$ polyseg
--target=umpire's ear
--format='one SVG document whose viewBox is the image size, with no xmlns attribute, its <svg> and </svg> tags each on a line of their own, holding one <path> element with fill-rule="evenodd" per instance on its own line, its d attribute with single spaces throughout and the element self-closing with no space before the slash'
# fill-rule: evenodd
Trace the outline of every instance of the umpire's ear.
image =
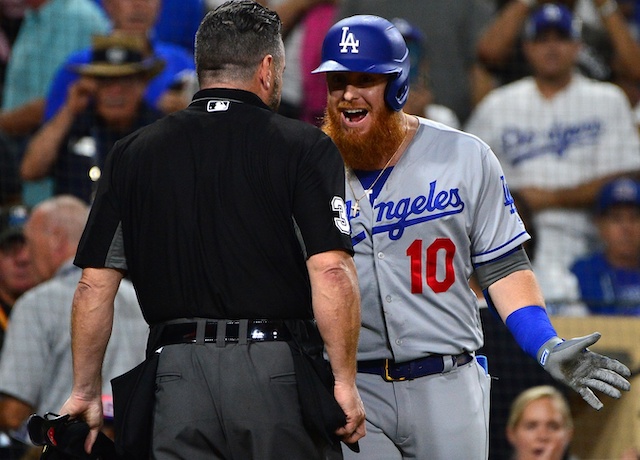
<svg viewBox="0 0 640 460">
<path fill-rule="evenodd" d="M 282 78 L 283 65 L 275 58 L 271 54 L 267 54 L 262 58 L 254 76 L 254 80 L 252 84 L 252 90 L 263 102 L 274 110 L 274 103 L 277 99 L 278 104 L 280 100 L 280 89 Z"/>
<path fill-rule="evenodd" d="M 272 86 L 275 73 L 275 62 L 273 56 L 267 53 L 261 61 L 258 68 L 257 73 L 257 77 L 262 91 L 269 93 Z"/>
</svg>

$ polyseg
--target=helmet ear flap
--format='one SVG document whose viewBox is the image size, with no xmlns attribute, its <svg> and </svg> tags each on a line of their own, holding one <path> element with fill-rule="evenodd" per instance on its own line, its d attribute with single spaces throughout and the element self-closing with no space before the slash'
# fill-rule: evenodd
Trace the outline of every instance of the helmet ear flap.
<svg viewBox="0 0 640 460">
<path fill-rule="evenodd" d="M 391 77 L 385 91 L 385 102 L 395 111 L 399 111 L 405 104 L 407 100 L 409 91 L 409 85 L 408 72 L 404 77 L 401 70 L 399 73 Z"/>
</svg>

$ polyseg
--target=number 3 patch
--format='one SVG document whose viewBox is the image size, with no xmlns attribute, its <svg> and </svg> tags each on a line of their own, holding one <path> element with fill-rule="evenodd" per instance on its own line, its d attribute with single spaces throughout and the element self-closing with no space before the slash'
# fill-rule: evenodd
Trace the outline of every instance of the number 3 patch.
<svg viewBox="0 0 640 460">
<path fill-rule="evenodd" d="M 347 215 L 345 202 L 342 198 L 338 196 L 334 196 L 331 202 L 331 206 L 332 210 L 338 213 L 338 217 L 334 217 L 334 223 L 340 232 L 349 235 L 351 230 L 349 221 Z"/>
</svg>

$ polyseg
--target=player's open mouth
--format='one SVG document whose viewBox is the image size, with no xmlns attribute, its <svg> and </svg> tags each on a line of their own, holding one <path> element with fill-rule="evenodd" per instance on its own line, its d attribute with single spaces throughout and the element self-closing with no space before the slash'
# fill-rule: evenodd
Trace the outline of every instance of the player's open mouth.
<svg viewBox="0 0 640 460">
<path fill-rule="evenodd" d="M 351 123 L 358 123 L 364 119 L 368 115 L 368 111 L 364 109 L 351 109 L 347 110 L 344 110 L 342 113 L 346 120 Z"/>
</svg>

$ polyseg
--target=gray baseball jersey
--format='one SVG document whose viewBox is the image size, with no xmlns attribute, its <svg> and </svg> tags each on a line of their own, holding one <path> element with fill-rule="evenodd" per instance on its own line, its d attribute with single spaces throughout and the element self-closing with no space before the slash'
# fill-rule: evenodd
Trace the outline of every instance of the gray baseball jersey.
<svg viewBox="0 0 640 460">
<path fill-rule="evenodd" d="M 476 298 L 468 283 L 474 264 L 490 261 L 517 247 L 529 238 L 513 204 L 501 166 L 488 145 L 476 137 L 419 117 L 419 126 L 415 136 L 386 181 L 372 205 L 365 199 L 361 200 L 359 213 L 351 217 L 352 235 L 362 299 L 362 324 L 358 356 L 359 361 L 386 358 L 402 362 L 433 354 L 458 354 L 464 351 L 474 351 L 481 347 L 483 340 Z M 365 192 L 357 177 L 350 171 L 347 177 L 347 206 L 349 211 Z"/>
</svg>

